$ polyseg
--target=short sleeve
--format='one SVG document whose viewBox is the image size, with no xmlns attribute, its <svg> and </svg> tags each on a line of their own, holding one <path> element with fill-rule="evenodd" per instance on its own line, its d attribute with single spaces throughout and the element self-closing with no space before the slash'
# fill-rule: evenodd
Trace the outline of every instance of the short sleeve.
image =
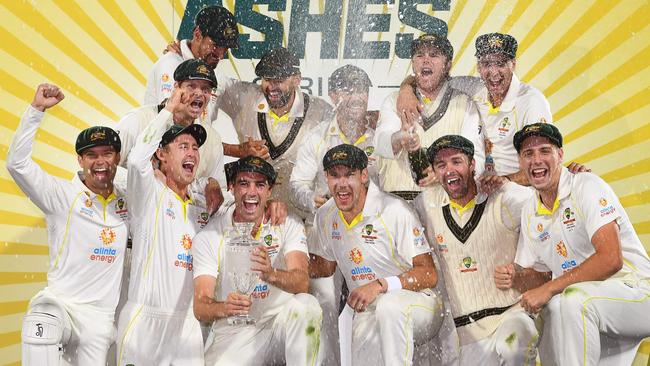
<svg viewBox="0 0 650 366">
<path fill-rule="evenodd" d="M 404 259 L 407 263 L 412 264 L 412 258 L 422 254 L 431 252 L 430 247 L 425 235 L 425 229 L 413 210 L 405 203 L 401 202 L 396 202 L 395 204 L 388 206 L 388 211 L 383 215 L 390 215 L 394 217 L 395 224 L 393 227 L 394 233 L 393 237 L 399 256 Z"/>
<path fill-rule="evenodd" d="M 285 255 L 291 252 L 296 251 L 302 252 L 308 255 L 307 241 L 306 232 L 304 226 L 301 221 L 297 220 L 295 217 L 287 217 L 286 222 L 284 225 L 284 236 L 283 240 L 284 252 Z"/>
<path fill-rule="evenodd" d="M 311 247 L 311 253 L 319 256 L 329 261 L 334 262 L 336 259 L 331 246 L 331 242 L 328 238 L 326 229 L 328 226 L 328 218 L 332 217 L 328 213 L 331 209 L 330 205 L 326 204 L 317 210 L 314 221 L 314 225 L 309 237 L 314 239 L 316 244 Z"/>
<path fill-rule="evenodd" d="M 574 178 L 579 185 L 579 189 L 574 189 L 577 199 L 578 206 L 585 218 L 585 227 L 589 238 L 592 238 L 596 231 L 605 225 L 622 217 L 623 209 L 617 197 L 609 185 L 599 177 L 591 173 L 578 173 Z"/>
<path fill-rule="evenodd" d="M 193 245 L 191 250 L 193 257 L 193 277 L 196 278 L 202 275 L 207 275 L 218 279 L 219 271 L 219 265 L 218 261 L 220 248 L 223 247 L 224 236 L 218 234 L 214 228 L 215 227 L 207 227 L 198 233 L 193 239 Z"/>
</svg>

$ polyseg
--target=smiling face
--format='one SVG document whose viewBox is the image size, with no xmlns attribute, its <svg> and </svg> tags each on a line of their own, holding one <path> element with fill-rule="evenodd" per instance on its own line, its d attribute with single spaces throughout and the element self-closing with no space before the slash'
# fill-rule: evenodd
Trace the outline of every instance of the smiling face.
<svg viewBox="0 0 650 366">
<path fill-rule="evenodd" d="M 179 116 L 175 116 L 175 120 L 191 122 L 200 117 L 204 112 L 211 97 L 212 91 L 212 84 L 205 80 L 185 80 L 175 85 L 182 90 L 184 96 L 189 98 L 190 102 L 182 109 Z"/>
<path fill-rule="evenodd" d="M 271 109 L 278 109 L 288 107 L 296 90 L 297 90 L 300 84 L 300 75 L 293 75 L 286 78 L 271 79 L 269 78 L 262 78 L 261 83 L 261 89 Z"/>
<path fill-rule="evenodd" d="M 368 172 L 367 168 L 362 170 L 357 169 L 355 170 L 343 165 L 335 165 L 325 172 L 328 186 L 331 194 L 339 210 L 342 211 L 346 219 L 353 218 L 362 211 L 365 203 L 365 198 L 367 194 Z"/>
<path fill-rule="evenodd" d="M 208 65 L 214 69 L 218 64 L 220 60 L 224 58 L 229 48 L 218 46 L 212 39 L 212 38 L 206 35 L 203 35 L 198 27 L 196 27 L 193 34 L 193 38 L 192 43 L 196 43 L 198 46 L 194 56 L 205 61 Z"/>
<path fill-rule="evenodd" d="M 446 148 L 439 151 L 436 155 L 433 164 L 432 164 L 436 177 L 451 199 L 455 201 L 468 201 L 472 199 L 476 192 L 471 188 L 475 187 L 474 179 L 475 163 L 474 159 L 470 160 L 469 156 L 457 149 L 453 148 Z"/>
<path fill-rule="evenodd" d="M 511 59 L 504 55 L 499 53 L 483 55 L 478 61 L 477 65 L 477 69 L 489 93 L 491 100 L 503 100 L 505 97 L 510 86 L 516 63 L 514 59 Z"/>
<path fill-rule="evenodd" d="M 421 90 L 428 91 L 432 91 L 437 90 L 448 77 L 451 65 L 451 61 L 436 47 L 432 46 L 423 46 L 418 48 L 412 56 L 412 67 L 415 74 L 416 84 Z"/>
<path fill-rule="evenodd" d="M 238 222 L 261 222 L 268 201 L 272 192 L 272 186 L 270 185 L 266 176 L 260 173 L 254 172 L 239 172 L 236 177 L 230 188 L 235 200 L 234 220 Z"/>
<path fill-rule="evenodd" d="M 199 146 L 194 137 L 188 133 L 183 133 L 175 138 L 172 142 L 158 149 L 156 154 L 160 162 L 160 169 L 166 177 L 167 180 L 171 180 L 179 187 L 185 187 L 190 184 L 193 180 L 200 161 Z"/>
<path fill-rule="evenodd" d="M 561 170 L 561 165 L 563 157 L 563 150 L 550 142 L 547 138 L 539 136 L 530 136 L 523 141 L 518 155 L 519 159 L 520 168 L 525 174 L 531 185 L 537 190 L 541 192 L 552 192 L 558 187 Z"/>
<path fill-rule="evenodd" d="M 120 155 L 113 146 L 104 145 L 92 147 L 85 149 L 78 155 L 78 161 L 80 166 L 83 171 L 84 179 L 84 184 L 93 192 L 99 194 L 100 191 L 104 191 L 113 187 L 113 181 L 120 158 Z"/>
<path fill-rule="evenodd" d="M 367 88 L 359 87 L 358 88 L 346 89 L 342 89 L 330 92 L 329 95 L 335 105 L 337 114 L 347 121 L 363 121 L 365 124 L 368 105 L 368 92 Z"/>
</svg>

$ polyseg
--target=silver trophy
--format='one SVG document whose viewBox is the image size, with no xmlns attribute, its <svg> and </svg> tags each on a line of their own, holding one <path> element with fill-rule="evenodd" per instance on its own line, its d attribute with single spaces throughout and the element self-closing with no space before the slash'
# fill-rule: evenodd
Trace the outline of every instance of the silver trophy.
<svg viewBox="0 0 650 366">
<path fill-rule="evenodd" d="M 251 258 L 253 251 L 259 244 L 251 235 L 254 223 L 244 222 L 246 223 L 235 223 L 230 233 L 228 241 L 225 248 L 225 256 L 224 260 L 225 272 L 229 278 L 233 289 L 237 292 L 246 296 L 250 296 L 259 280 L 258 274 L 251 270 L 252 263 Z M 228 317 L 228 324 L 232 325 L 249 324 L 254 324 L 256 320 L 247 313 L 242 315 L 235 315 Z"/>
</svg>

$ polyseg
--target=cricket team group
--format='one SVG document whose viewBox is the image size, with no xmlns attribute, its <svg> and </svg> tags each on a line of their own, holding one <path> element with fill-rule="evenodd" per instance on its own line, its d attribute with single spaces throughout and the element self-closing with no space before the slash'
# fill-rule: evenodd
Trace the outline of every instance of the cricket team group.
<svg viewBox="0 0 650 366">
<path fill-rule="evenodd" d="M 64 99 L 63 89 L 51 84 L 40 84 L 16 131 L 5 164 L 20 190 L 45 214 L 49 248 L 48 285 L 31 299 L 22 327 L 22 365 L 519 365 L 593 365 L 630 363 L 640 342 L 650 334 L 650 259 L 619 199 L 609 185 L 583 165 L 563 161 L 563 135 L 553 123 L 549 104 L 541 92 L 515 76 L 517 41 L 510 35 L 498 33 L 481 34 L 475 41 L 477 77 L 450 77 L 454 48 L 446 37 L 427 33 L 411 41 L 412 74 L 383 103 L 379 111 L 368 111 L 368 94 L 375 81 L 361 68 L 347 64 L 334 70 L 327 80 L 329 102 L 301 91 L 300 60 L 286 48 L 269 49 L 254 67 L 259 83 L 241 81 L 214 70 L 239 38 L 236 19 L 226 8 L 205 7 L 196 15 L 192 38 L 171 44 L 150 71 L 143 105 L 124 116 L 114 128 L 96 125 L 80 132 L 75 144 L 80 169 L 70 181 L 50 175 L 31 158 L 34 140 L 46 112 Z M 237 292 L 227 268 L 225 252 L 237 223 L 250 223 L 250 238 L 258 243 L 249 259 L 258 281 L 250 295 Z M 229 115 L 241 143 L 222 143 L 217 113 Z M 255 323 L 230 326 L 226 318 L 247 313 Z M 237 159 L 224 165 L 224 156 Z"/>
</svg>

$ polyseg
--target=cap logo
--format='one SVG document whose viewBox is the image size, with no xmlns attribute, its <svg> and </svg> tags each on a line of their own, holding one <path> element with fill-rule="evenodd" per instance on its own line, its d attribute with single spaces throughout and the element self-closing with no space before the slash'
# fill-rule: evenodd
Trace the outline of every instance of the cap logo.
<svg viewBox="0 0 650 366">
<path fill-rule="evenodd" d="M 223 31 L 223 36 L 226 38 L 234 38 L 236 31 L 234 28 L 230 27 L 226 27 Z"/>
<path fill-rule="evenodd" d="M 528 125 L 526 129 L 526 132 L 537 132 L 539 131 L 541 127 L 538 125 Z"/>
<path fill-rule="evenodd" d="M 103 131 L 98 131 L 91 134 L 90 139 L 91 143 L 93 141 L 102 140 L 106 138 L 106 133 Z"/>
<path fill-rule="evenodd" d="M 249 164 L 254 166 L 258 168 L 261 168 L 263 164 L 262 160 L 258 158 L 254 158 L 249 161 Z"/>
<path fill-rule="evenodd" d="M 204 65 L 199 65 L 196 70 L 196 72 L 201 74 L 208 75 L 209 75 L 209 73 L 208 68 Z"/>
<path fill-rule="evenodd" d="M 347 152 L 343 151 L 337 151 L 339 152 L 335 152 L 332 156 L 333 161 L 334 160 L 338 160 L 347 159 L 348 155 Z"/>
<path fill-rule="evenodd" d="M 488 40 L 488 43 L 489 47 L 494 48 L 499 48 L 503 47 L 503 40 L 495 35 Z"/>
</svg>

